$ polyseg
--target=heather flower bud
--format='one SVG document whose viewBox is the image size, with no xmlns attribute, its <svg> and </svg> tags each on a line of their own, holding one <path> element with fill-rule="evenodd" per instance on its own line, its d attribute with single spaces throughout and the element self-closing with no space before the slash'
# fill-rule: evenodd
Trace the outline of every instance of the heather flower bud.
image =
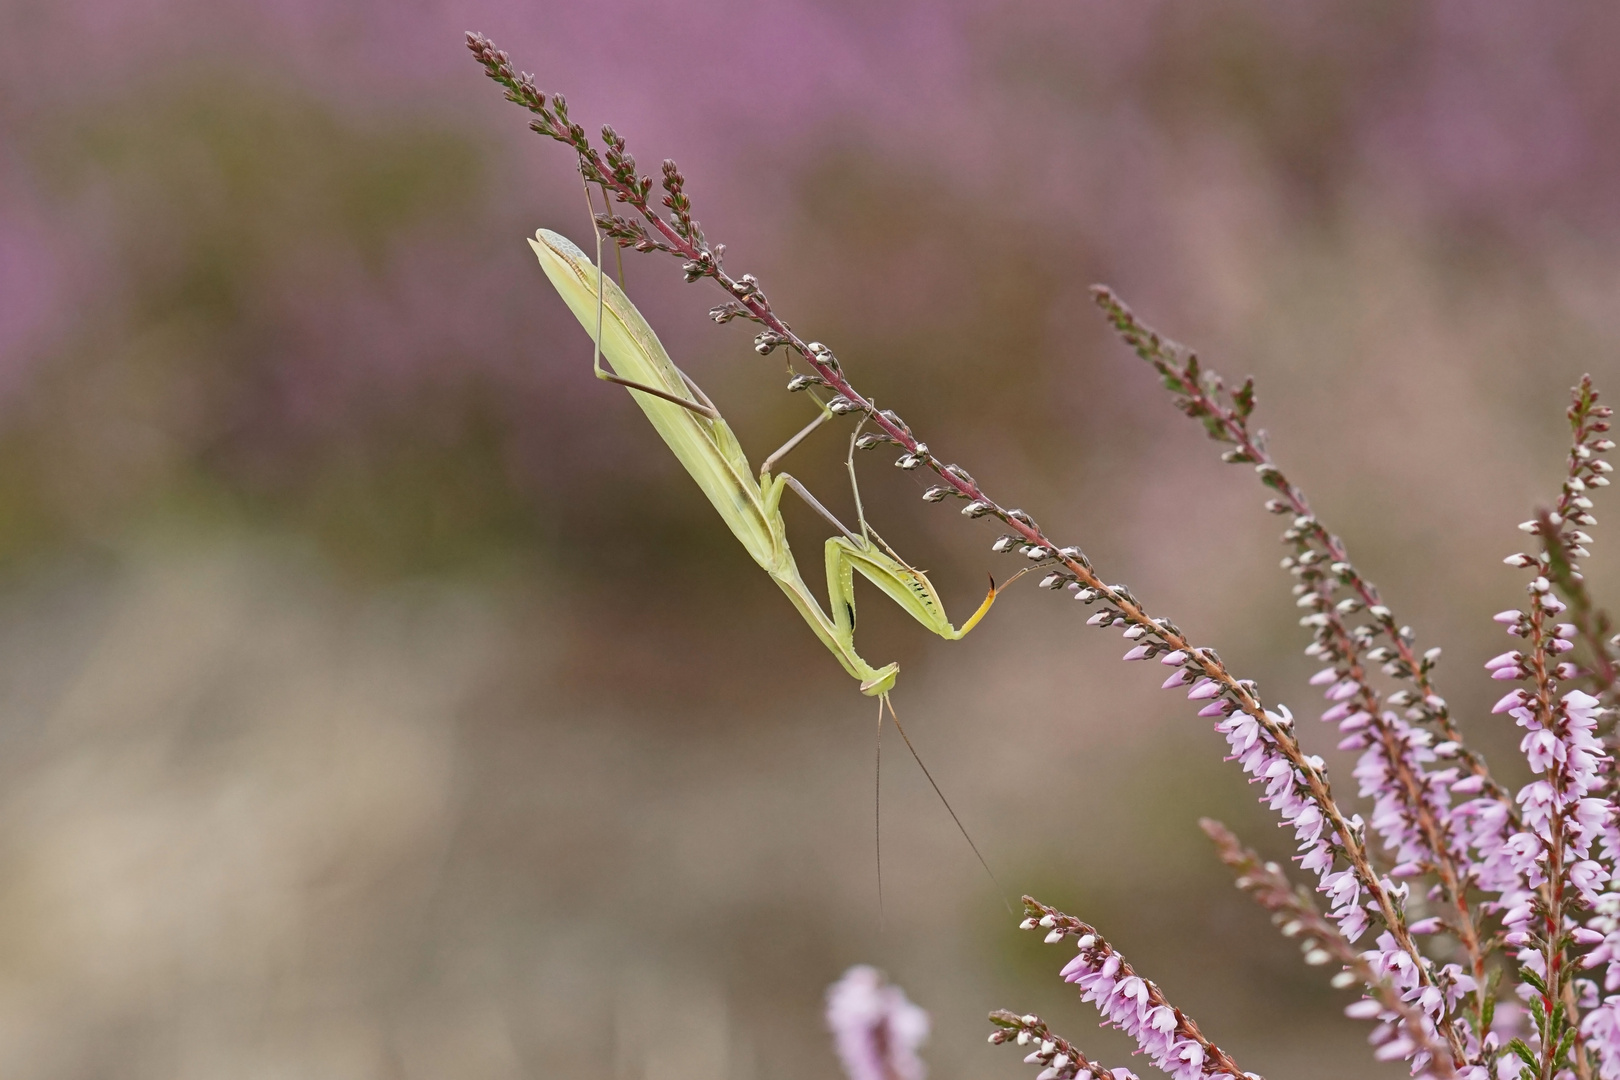
<svg viewBox="0 0 1620 1080">
<path fill-rule="evenodd" d="M 825 381 L 821 376 L 812 374 L 797 374 L 790 379 L 787 385 L 788 392 L 799 392 L 813 385 L 825 385 Z"/>
</svg>

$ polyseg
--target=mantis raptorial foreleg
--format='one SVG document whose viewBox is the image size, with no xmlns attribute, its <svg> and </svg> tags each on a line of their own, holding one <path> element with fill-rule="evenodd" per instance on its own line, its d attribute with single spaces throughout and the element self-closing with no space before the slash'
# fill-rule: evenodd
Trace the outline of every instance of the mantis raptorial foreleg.
<svg viewBox="0 0 1620 1080">
<path fill-rule="evenodd" d="M 858 571 L 933 633 L 954 641 L 973 629 L 998 594 L 994 584 L 978 609 L 959 630 L 946 618 L 940 598 L 926 575 L 904 563 L 871 534 L 862 517 L 860 536 L 843 527 L 791 476 L 770 471 L 789 451 L 825 421 L 825 412 L 770 457 L 756 477 L 732 430 L 697 385 L 674 365 L 647 323 L 619 287 L 605 277 L 577 246 L 558 234 L 543 229 L 530 242 L 546 274 L 595 343 L 593 363 L 600 378 L 624 385 L 749 554 L 780 586 L 813 631 L 867 695 L 881 696 L 893 686 L 899 665 L 891 663 L 875 669 L 855 651 L 854 573 Z M 824 543 L 830 614 L 822 608 L 803 581 L 788 543 L 779 500 L 789 487 L 835 524 L 841 533 Z M 600 368 L 604 357 L 613 371 Z"/>
</svg>

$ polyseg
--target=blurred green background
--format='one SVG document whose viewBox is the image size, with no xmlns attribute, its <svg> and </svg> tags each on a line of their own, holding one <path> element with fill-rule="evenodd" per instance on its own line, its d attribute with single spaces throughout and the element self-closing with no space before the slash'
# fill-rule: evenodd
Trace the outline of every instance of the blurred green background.
<svg viewBox="0 0 1620 1080">
<path fill-rule="evenodd" d="M 823 988 L 855 961 L 884 966 L 935 1019 L 928 1056 L 936 1080 L 1027 1075 L 1016 1054 L 984 1046 L 988 1009 L 1035 1011 L 1109 1063 L 1139 1065 L 1055 977 L 1066 954 L 1021 934 L 916 769 L 890 744 L 883 781 L 884 915 L 875 897 L 872 710 L 733 540 L 623 394 L 590 378 L 587 341 L 546 285 L 522 239 L 543 225 L 589 235 L 569 155 L 535 136 L 464 53 L 462 31 L 485 30 L 590 126 L 613 122 L 646 167 L 677 156 L 705 227 L 799 329 L 834 346 L 856 382 L 1007 503 L 1022 506 L 1296 712 L 1317 712 L 1275 532 L 1249 471 L 1229 468 L 1096 317 L 1085 289 L 1102 280 L 1233 379 L 1254 373 L 1275 452 L 1425 647 L 1444 644 L 1440 686 L 1507 775 L 1514 745 L 1479 664 L 1502 648 L 1488 614 L 1516 602 L 1515 525 L 1560 479 L 1567 389 L 1585 370 L 1620 395 L 1620 8 L 1601 2 L 1238 0 L 812 3 L 213 0 L 0 0 L 0 1072 L 13 1077 L 599 1077 L 611 1080 L 795 1080 L 838 1075 L 819 1017 Z M 965 643 L 932 641 L 885 604 L 862 607 L 862 653 L 903 666 L 895 704 L 1009 894 L 1030 891 L 1093 921 L 1247 1067 L 1276 1078 L 1375 1076 L 1362 1025 L 1230 886 L 1193 823 L 1214 814 L 1277 858 L 1288 851 L 1204 722 L 1066 603 L 1022 583 Z M 629 286 L 673 352 L 721 404 L 756 460 L 809 417 L 742 329 L 707 322 L 715 293 L 682 285 L 672 261 L 627 258 Z M 862 463 L 869 514 L 964 615 L 977 602 L 996 530 L 924 503 L 881 453 Z M 793 471 L 848 516 L 839 437 L 825 434 L 794 455 Z M 1587 572 L 1600 596 L 1620 583 L 1615 543 L 1602 531 Z M 789 509 L 798 550 L 818 566 L 818 522 Z"/>
</svg>

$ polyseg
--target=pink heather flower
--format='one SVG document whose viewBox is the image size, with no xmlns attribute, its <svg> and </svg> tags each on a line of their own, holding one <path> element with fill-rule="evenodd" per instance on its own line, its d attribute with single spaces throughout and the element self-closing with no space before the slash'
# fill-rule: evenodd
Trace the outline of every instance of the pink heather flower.
<svg viewBox="0 0 1620 1080">
<path fill-rule="evenodd" d="M 1516 689 L 1509 692 L 1496 702 L 1492 709 L 1492 714 L 1499 714 L 1521 705 L 1526 701 L 1526 693 L 1521 689 Z"/>
<path fill-rule="evenodd" d="M 834 1036 L 835 1047 L 849 1080 L 923 1080 L 927 1068 L 916 1052 L 929 1035 L 930 1023 L 927 1012 L 909 1001 L 901 988 L 887 982 L 882 973 L 869 965 L 855 965 L 827 991 L 826 1021 Z"/>
<path fill-rule="evenodd" d="M 1577 946 L 1596 946 L 1576 961 L 1584 968 L 1607 966 L 1606 984 L 1611 991 L 1620 983 L 1620 925 L 1613 916 L 1620 907 L 1620 896 L 1602 891 L 1609 885 L 1614 856 L 1620 849 L 1615 810 L 1601 774 L 1607 754 L 1595 731 L 1602 709 L 1599 700 L 1579 690 L 1568 690 L 1547 709 L 1532 694 L 1517 689 L 1502 697 L 1492 712 L 1509 714 L 1526 732 L 1519 746 L 1536 777 L 1514 797 L 1521 809 L 1521 831 L 1508 832 L 1506 815 L 1487 809 L 1479 799 L 1458 807 L 1453 815 L 1475 852 L 1475 881 L 1485 890 L 1498 893 L 1505 940 L 1521 968 L 1545 980 L 1547 965 L 1538 898 L 1557 833 L 1562 837 L 1559 855 L 1566 881 L 1584 906 L 1597 911 L 1587 927 L 1578 927 L 1566 912 L 1562 924 Z M 1596 1058 L 1600 1080 L 1620 1080 L 1620 995 L 1600 1001 L 1597 984 L 1591 979 L 1574 981 L 1582 1012 L 1580 1028 L 1585 1046 Z M 1522 658 L 1510 652 L 1487 663 L 1494 677 L 1523 677 Z M 1496 1057 L 1496 1080 L 1519 1076 L 1519 1065 L 1513 1054 Z M 1565 626 L 1559 626 L 1544 648 L 1551 653 L 1567 652 Z M 1539 993 L 1526 982 L 1516 988 L 1518 995 L 1528 1001 Z M 1554 680 L 1572 676 L 1561 664 L 1553 673 Z M 1603 862 L 1592 857 L 1594 840 L 1601 843 Z M 1548 679 L 1539 689 L 1544 694 L 1552 692 L 1554 684 Z M 1500 1046 L 1502 1040 L 1492 1032 L 1489 1046 Z M 1541 598 L 1544 610 L 1560 610 Z M 1526 1035 L 1536 1050 L 1533 1032 Z"/>
<path fill-rule="evenodd" d="M 1207 678 L 1203 678 L 1194 685 L 1193 689 L 1188 692 L 1187 697 L 1191 700 L 1204 700 L 1215 696 L 1223 690 L 1219 683 Z"/>
<path fill-rule="evenodd" d="M 1595 1053 L 1598 1059 L 1598 1074 L 1601 1080 L 1620 1080 L 1620 997 L 1610 997 L 1599 1005 L 1587 1011 L 1582 1018 L 1580 1030 L 1587 1044 Z"/>
</svg>

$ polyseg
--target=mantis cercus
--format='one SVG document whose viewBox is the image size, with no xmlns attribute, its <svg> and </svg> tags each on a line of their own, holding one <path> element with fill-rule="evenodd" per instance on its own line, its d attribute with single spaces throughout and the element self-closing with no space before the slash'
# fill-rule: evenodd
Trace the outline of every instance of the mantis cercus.
<svg viewBox="0 0 1620 1080">
<path fill-rule="evenodd" d="M 622 290 L 571 241 L 544 228 L 530 242 L 546 275 L 597 345 L 596 376 L 625 385 L 668 446 L 698 484 L 748 553 L 777 582 L 813 631 L 867 695 L 885 698 L 897 679 L 897 662 L 874 668 L 854 650 L 856 570 L 931 632 L 952 641 L 967 635 L 989 609 L 999 591 L 994 584 L 978 609 L 958 630 L 946 617 L 940 597 L 929 579 L 875 542 L 862 517 L 859 536 L 843 526 L 790 473 L 771 473 L 778 461 L 831 414 L 825 412 L 762 463 L 757 478 L 731 429 L 702 390 L 673 363 L 648 324 Z M 824 611 L 802 579 L 787 539 L 779 502 L 789 487 L 840 531 L 824 544 L 830 614 Z M 600 358 L 606 357 L 614 375 L 601 370 Z"/>
</svg>

